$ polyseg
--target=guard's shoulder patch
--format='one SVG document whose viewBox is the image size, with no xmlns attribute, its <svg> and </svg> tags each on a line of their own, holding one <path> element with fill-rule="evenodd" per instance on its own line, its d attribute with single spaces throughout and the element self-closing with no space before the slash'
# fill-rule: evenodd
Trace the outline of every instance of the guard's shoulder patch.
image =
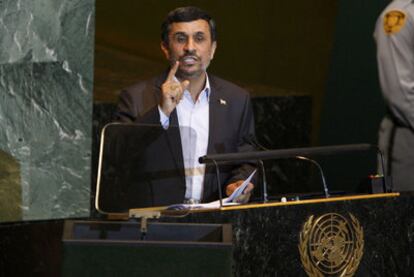
<svg viewBox="0 0 414 277">
<path fill-rule="evenodd" d="M 406 22 L 406 15 L 403 11 L 395 9 L 396 10 L 391 10 L 387 12 L 384 16 L 383 21 L 383 25 L 385 33 L 388 34 L 398 33 L 404 26 Z"/>
</svg>

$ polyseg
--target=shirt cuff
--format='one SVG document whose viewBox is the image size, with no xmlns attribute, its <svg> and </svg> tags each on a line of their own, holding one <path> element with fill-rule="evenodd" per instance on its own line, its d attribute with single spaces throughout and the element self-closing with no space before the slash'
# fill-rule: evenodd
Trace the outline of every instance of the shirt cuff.
<svg viewBox="0 0 414 277">
<path fill-rule="evenodd" d="M 165 115 L 163 111 L 161 109 L 159 105 L 158 104 L 158 109 L 160 117 L 160 122 L 162 126 L 164 129 L 168 129 L 169 125 L 169 117 Z"/>
</svg>

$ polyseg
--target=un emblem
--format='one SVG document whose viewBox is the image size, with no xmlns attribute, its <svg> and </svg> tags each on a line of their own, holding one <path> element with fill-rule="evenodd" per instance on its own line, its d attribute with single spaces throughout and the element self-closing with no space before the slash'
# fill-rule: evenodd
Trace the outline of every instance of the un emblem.
<svg viewBox="0 0 414 277">
<path fill-rule="evenodd" d="M 306 221 L 300 233 L 300 237 L 299 250 L 303 267 L 309 276 L 313 277 L 334 276 L 353 276 L 357 269 L 362 258 L 364 245 L 363 230 L 359 222 L 353 215 L 349 213 L 349 220 L 340 214 L 332 213 L 328 213 L 315 219 L 313 215 Z"/>
</svg>

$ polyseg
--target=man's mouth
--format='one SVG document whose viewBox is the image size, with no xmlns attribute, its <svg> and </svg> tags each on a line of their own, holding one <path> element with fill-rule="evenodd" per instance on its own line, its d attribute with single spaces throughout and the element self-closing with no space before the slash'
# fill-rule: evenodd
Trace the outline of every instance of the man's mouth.
<svg viewBox="0 0 414 277">
<path fill-rule="evenodd" d="M 180 61 L 183 65 L 191 65 L 195 64 L 198 60 L 199 59 L 195 56 L 185 56 L 181 58 Z"/>
</svg>

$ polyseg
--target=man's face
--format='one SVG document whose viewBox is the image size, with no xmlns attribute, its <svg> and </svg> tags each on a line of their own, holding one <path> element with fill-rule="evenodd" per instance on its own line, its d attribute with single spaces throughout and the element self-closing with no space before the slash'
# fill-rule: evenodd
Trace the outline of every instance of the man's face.
<svg viewBox="0 0 414 277">
<path fill-rule="evenodd" d="M 201 19 L 193 21 L 187 22 L 172 23 L 170 27 L 170 31 L 168 35 L 169 39 L 168 45 L 162 42 L 160 47 L 172 66 L 178 59 L 180 63 L 177 73 L 177 77 L 188 78 L 186 79 L 196 78 L 202 75 L 206 70 L 215 53 L 216 46 L 216 42 L 212 42 L 209 25 L 207 21 Z"/>
</svg>

